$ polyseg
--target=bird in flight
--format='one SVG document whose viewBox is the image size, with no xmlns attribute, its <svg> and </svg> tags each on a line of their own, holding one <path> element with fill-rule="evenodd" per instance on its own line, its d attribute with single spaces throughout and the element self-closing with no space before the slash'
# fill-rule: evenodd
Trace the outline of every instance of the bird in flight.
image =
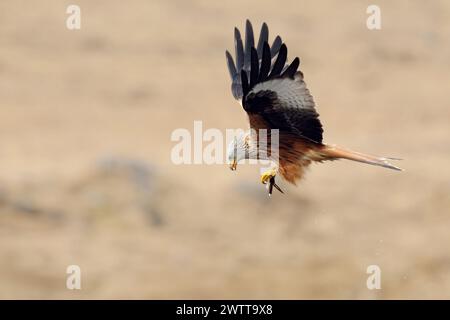
<svg viewBox="0 0 450 320">
<path fill-rule="evenodd" d="M 402 170 L 387 161 L 401 159 L 378 157 L 348 150 L 323 143 L 323 131 L 313 98 L 306 86 L 303 74 L 298 68 L 301 60 L 297 57 L 289 63 L 287 57 L 287 46 L 278 35 L 270 47 L 269 42 L 269 31 L 266 23 L 262 24 L 259 40 L 255 47 L 252 24 L 247 19 L 245 34 L 245 46 L 238 28 L 234 29 L 235 61 L 230 53 L 226 50 L 226 59 L 232 82 L 231 90 L 234 97 L 241 105 L 248 115 L 250 130 L 244 133 L 238 134 L 227 148 L 227 160 L 232 170 L 236 170 L 238 162 L 245 159 L 262 159 L 267 160 L 271 163 L 270 168 L 261 174 L 261 182 L 266 185 L 270 196 L 274 187 L 281 192 L 281 188 L 275 183 L 275 177 L 279 174 L 286 181 L 295 185 L 303 176 L 307 167 L 313 162 L 322 162 L 328 160 L 346 159 L 396 170 Z M 269 151 L 271 144 L 273 132 L 278 134 L 277 152 Z M 265 152 L 259 151 L 262 138 L 266 139 Z M 266 132 L 264 138 L 260 132 Z"/>
</svg>

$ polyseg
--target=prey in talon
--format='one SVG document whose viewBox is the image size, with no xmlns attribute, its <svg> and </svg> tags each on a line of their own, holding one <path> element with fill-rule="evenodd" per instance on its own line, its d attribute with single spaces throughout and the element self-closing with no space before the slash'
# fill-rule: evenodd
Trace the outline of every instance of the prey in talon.
<svg viewBox="0 0 450 320">
<path fill-rule="evenodd" d="M 274 187 L 282 193 L 281 189 L 275 182 L 275 177 L 278 175 L 287 182 L 295 185 L 304 175 L 310 163 L 345 159 L 396 170 L 402 170 L 388 161 L 396 158 L 379 157 L 352 151 L 332 145 L 323 143 L 323 130 L 313 98 L 305 83 L 303 73 L 299 70 L 300 60 L 297 56 L 292 60 L 288 59 L 288 48 L 279 35 L 269 42 L 269 31 L 266 23 L 262 24 L 259 39 L 255 41 L 252 24 L 247 19 L 245 30 L 245 42 L 239 30 L 235 27 L 234 34 L 234 57 L 226 50 L 226 60 L 231 79 L 231 90 L 234 97 L 247 113 L 250 126 L 250 130 L 235 137 L 228 147 L 227 153 L 228 161 L 232 170 L 236 170 L 238 162 L 244 159 L 262 159 L 260 151 L 260 140 L 265 138 L 271 141 L 271 133 L 276 130 L 278 139 L 276 154 L 268 152 L 265 159 L 273 163 L 273 167 L 261 175 L 261 182 L 268 187 L 269 196 Z"/>
</svg>

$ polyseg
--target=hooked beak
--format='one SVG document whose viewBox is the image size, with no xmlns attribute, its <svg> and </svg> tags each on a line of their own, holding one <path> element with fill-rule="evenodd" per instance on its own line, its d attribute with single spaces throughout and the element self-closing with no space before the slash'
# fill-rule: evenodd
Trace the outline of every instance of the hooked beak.
<svg viewBox="0 0 450 320">
<path fill-rule="evenodd" d="M 237 166 L 237 161 L 235 160 L 233 160 L 229 166 L 232 171 L 235 171 Z"/>
</svg>

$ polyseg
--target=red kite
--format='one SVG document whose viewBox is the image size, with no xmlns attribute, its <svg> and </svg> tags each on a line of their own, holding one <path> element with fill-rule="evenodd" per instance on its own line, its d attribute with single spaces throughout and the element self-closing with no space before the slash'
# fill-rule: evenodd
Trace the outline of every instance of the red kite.
<svg viewBox="0 0 450 320">
<path fill-rule="evenodd" d="M 316 110 L 314 100 L 306 86 L 302 72 L 298 70 L 300 62 L 298 56 L 288 64 L 287 57 L 287 47 L 278 35 L 270 47 L 268 43 L 269 30 L 265 22 L 262 26 L 259 40 L 255 48 L 252 24 L 247 19 L 246 23 L 245 48 L 238 28 L 234 29 L 236 64 L 230 53 L 226 50 L 226 59 L 232 82 L 231 88 L 233 96 L 238 100 L 243 108 L 247 113 L 251 130 L 244 134 L 237 136 L 228 148 L 227 155 L 231 170 L 236 170 L 237 163 L 244 159 L 262 159 L 258 150 L 259 129 L 267 129 L 267 140 L 270 140 L 270 130 L 278 129 L 279 138 L 277 158 L 267 151 L 266 159 L 272 161 L 272 167 L 261 175 L 261 182 L 267 185 L 270 195 L 274 187 L 282 192 L 275 182 L 275 178 L 278 173 L 288 182 L 294 184 L 301 179 L 307 167 L 313 162 L 320 162 L 328 160 L 346 159 L 397 170 L 402 170 L 387 161 L 400 159 L 377 157 L 347 150 L 331 145 L 323 144 L 322 139 L 323 129 Z"/>
</svg>

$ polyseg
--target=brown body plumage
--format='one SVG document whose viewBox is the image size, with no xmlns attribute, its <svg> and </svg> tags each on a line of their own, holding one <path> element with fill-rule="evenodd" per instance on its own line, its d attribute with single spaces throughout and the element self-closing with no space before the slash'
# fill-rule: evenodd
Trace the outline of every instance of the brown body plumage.
<svg viewBox="0 0 450 320">
<path fill-rule="evenodd" d="M 262 174 L 261 181 L 269 184 L 269 195 L 273 186 L 282 191 L 275 183 L 275 177 L 278 173 L 289 183 L 296 184 L 303 176 L 307 167 L 313 162 L 321 162 L 326 160 L 347 159 L 397 170 L 401 170 L 388 162 L 388 158 L 376 157 L 347 150 L 327 145 L 322 142 L 323 129 L 315 105 L 313 98 L 306 86 L 302 72 L 298 70 L 300 62 L 298 57 L 291 62 L 287 63 L 287 48 L 278 35 L 270 47 L 268 43 L 268 28 L 266 24 L 262 25 L 259 41 L 256 48 L 255 46 L 252 24 L 247 19 L 246 28 L 245 49 L 243 44 L 239 30 L 235 28 L 235 39 L 236 65 L 228 50 L 226 54 L 228 66 L 232 80 L 232 94 L 239 101 L 248 115 L 251 130 L 242 143 L 237 140 L 230 146 L 228 154 L 232 169 L 235 169 L 238 161 L 245 158 L 258 158 L 259 152 L 252 149 L 259 149 L 260 141 L 259 130 L 263 129 L 267 130 L 266 152 L 270 154 L 271 130 L 276 129 L 279 137 L 277 157 L 271 157 L 274 164 L 272 169 Z M 239 147 L 248 149 L 242 151 Z"/>
</svg>

